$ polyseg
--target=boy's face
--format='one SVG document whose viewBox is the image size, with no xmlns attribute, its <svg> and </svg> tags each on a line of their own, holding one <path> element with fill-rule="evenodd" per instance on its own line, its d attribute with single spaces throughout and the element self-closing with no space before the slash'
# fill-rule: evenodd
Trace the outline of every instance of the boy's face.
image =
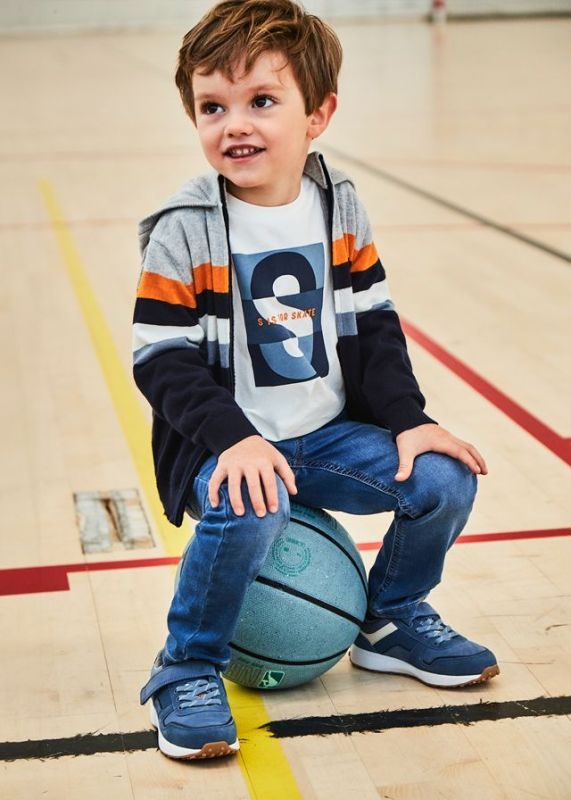
<svg viewBox="0 0 571 800">
<path fill-rule="evenodd" d="M 225 177 L 228 191 L 241 200 L 260 205 L 282 205 L 295 200 L 299 193 L 301 178 L 310 143 L 325 129 L 336 107 L 336 95 L 329 94 L 322 106 L 310 115 L 306 115 L 304 100 L 291 68 L 282 53 L 273 51 L 261 54 L 248 74 L 244 74 L 243 59 L 239 64 L 232 83 L 218 70 L 208 76 L 195 71 L 192 79 L 195 101 L 196 125 L 203 151 L 211 166 Z"/>
</svg>

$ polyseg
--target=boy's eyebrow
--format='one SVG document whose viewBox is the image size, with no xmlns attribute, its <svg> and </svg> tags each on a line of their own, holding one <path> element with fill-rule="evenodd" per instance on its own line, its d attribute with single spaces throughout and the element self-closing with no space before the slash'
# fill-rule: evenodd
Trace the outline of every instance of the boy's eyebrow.
<svg viewBox="0 0 571 800">
<path fill-rule="evenodd" d="M 258 86 L 252 88 L 252 93 L 259 93 L 265 91 L 273 91 L 280 90 L 284 88 L 283 84 L 275 82 L 277 83 L 272 83 L 262 84 Z"/>
<path fill-rule="evenodd" d="M 269 83 L 255 86 L 250 89 L 250 94 L 259 94 L 263 92 L 274 92 L 283 90 L 284 86 L 279 83 L 274 83 L 272 84 Z M 200 93 L 195 96 L 195 101 L 199 102 L 206 99 L 210 99 L 216 97 L 218 92 L 215 90 Z"/>
</svg>

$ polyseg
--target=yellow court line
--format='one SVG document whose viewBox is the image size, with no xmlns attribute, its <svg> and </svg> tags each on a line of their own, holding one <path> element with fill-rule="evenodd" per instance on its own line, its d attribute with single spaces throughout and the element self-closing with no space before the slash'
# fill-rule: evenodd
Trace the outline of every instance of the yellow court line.
<svg viewBox="0 0 571 800">
<path fill-rule="evenodd" d="M 48 182 L 44 180 L 39 185 L 67 273 L 73 288 L 102 370 L 118 417 L 131 452 L 141 485 L 167 554 L 172 556 L 180 555 L 188 538 L 188 532 L 171 525 L 164 515 L 156 487 L 148 423 L 137 395 L 133 379 L 128 375 L 111 333 L 88 278 L 87 273 L 53 190 Z"/>
<path fill-rule="evenodd" d="M 165 516 L 156 488 L 150 443 L 151 432 L 135 390 L 134 382 L 126 370 L 94 291 L 54 191 L 48 180 L 40 180 L 39 186 L 66 270 L 88 329 L 118 417 L 130 450 L 146 500 L 165 549 L 169 555 L 181 555 L 188 538 L 183 526 L 179 529 L 169 523 Z M 303 800 L 280 742 L 260 727 L 271 720 L 261 695 L 227 681 L 226 686 L 241 739 L 241 748 L 238 755 L 239 764 L 252 797 L 261 800 Z"/>
</svg>

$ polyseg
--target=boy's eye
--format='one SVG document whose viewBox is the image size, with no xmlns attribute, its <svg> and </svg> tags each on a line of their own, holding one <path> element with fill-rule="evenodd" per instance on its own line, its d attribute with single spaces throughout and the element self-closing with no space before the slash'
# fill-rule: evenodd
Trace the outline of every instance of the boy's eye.
<svg viewBox="0 0 571 800">
<path fill-rule="evenodd" d="M 253 101 L 254 106 L 258 108 L 268 108 L 274 104 L 275 100 L 271 97 L 267 95 L 260 95 L 255 97 Z"/>
<path fill-rule="evenodd" d="M 220 104 L 212 102 L 205 102 L 201 107 L 201 112 L 208 115 L 217 113 L 217 110 L 223 108 Z"/>
</svg>

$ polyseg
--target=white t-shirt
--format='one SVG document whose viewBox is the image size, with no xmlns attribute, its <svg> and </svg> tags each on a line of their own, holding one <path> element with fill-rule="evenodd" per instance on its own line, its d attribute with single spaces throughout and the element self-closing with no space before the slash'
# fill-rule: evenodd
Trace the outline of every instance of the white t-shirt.
<svg viewBox="0 0 571 800">
<path fill-rule="evenodd" d="M 303 435 L 317 429 L 338 415 L 345 405 L 345 390 L 336 347 L 337 340 L 330 261 L 329 236 L 318 186 L 304 174 L 299 195 L 293 202 L 280 206 L 258 206 L 227 195 L 230 243 L 232 254 L 232 285 L 233 291 L 235 398 L 247 417 L 265 439 L 277 441 Z"/>
</svg>

